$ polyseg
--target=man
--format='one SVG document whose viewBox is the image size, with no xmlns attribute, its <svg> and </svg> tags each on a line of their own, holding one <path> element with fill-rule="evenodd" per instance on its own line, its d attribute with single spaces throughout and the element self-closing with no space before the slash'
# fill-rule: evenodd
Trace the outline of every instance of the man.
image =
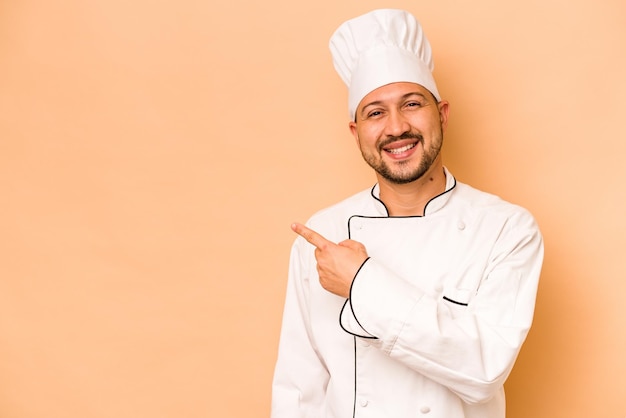
<svg viewBox="0 0 626 418">
<path fill-rule="evenodd" d="M 300 236 L 293 245 L 278 358 L 273 385 L 272 418 L 341 418 L 354 417 L 397 418 L 425 416 L 443 418 L 500 418 L 505 416 L 504 384 L 531 325 L 543 253 L 542 237 L 533 218 L 526 210 L 457 181 L 443 165 L 440 149 L 448 122 L 449 103 L 441 99 L 431 72 L 433 67 L 430 46 L 418 22 L 406 11 L 380 9 L 343 23 L 329 41 L 335 67 L 349 89 L 350 130 L 366 162 L 375 170 L 378 184 L 312 216 L 307 226 L 295 223 L 291 227 Z"/>
</svg>

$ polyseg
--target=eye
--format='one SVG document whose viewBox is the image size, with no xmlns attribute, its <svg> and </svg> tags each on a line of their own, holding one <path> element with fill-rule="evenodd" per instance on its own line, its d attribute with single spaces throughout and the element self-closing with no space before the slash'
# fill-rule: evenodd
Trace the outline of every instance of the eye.
<svg viewBox="0 0 626 418">
<path fill-rule="evenodd" d="M 382 115 L 382 111 L 380 110 L 374 110 L 367 114 L 367 118 L 374 118 L 379 116 Z"/>
<path fill-rule="evenodd" d="M 406 104 L 407 107 L 420 107 L 422 106 L 421 102 L 415 101 L 411 101 Z"/>
</svg>

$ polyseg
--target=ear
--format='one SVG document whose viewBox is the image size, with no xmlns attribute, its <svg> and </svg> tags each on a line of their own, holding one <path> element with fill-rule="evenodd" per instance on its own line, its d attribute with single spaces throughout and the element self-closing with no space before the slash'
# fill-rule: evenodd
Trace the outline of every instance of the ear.
<svg viewBox="0 0 626 418">
<path fill-rule="evenodd" d="M 356 122 L 352 121 L 350 122 L 349 123 L 349 128 L 351 133 L 355 139 L 356 141 L 357 146 L 361 147 L 360 146 L 360 144 L 357 130 L 357 126 Z"/>
<path fill-rule="evenodd" d="M 448 122 L 449 108 L 449 102 L 445 100 L 441 100 L 438 104 L 439 113 L 441 126 L 442 127 L 442 131 L 445 131 L 447 127 Z"/>
</svg>

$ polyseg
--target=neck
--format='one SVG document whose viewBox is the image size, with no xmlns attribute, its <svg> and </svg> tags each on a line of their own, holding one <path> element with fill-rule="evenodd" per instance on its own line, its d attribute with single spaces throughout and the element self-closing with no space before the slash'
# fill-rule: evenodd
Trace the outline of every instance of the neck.
<svg viewBox="0 0 626 418">
<path fill-rule="evenodd" d="M 380 198 L 386 206 L 390 216 L 423 216 L 426 204 L 433 198 L 439 195 L 445 191 L 446 183 L 446 177 L 442 166 L 432 168 L 419 179 L 413 182 L 405 184 L 399 184 L 391 183 L 384 179 L 379 178 Z"/>
</svg>

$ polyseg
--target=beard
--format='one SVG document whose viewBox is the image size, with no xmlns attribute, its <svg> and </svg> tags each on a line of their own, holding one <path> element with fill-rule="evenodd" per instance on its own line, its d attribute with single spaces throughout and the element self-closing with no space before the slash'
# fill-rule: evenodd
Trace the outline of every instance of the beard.
<svg viewBox="0 0 626 418">
<path fill-rule="evenodd" d="M 419 179 L 428 171 L 438 156 L 441 150 L 443 142 L 443 132 L 441 128 L 427 149 L 422 135 L 414 133 L 408 132 L 396 137 L 389 137 L 377 144 L 377 154 L 372 152 L 368 153 L 361 146 L 361 152 L 363 157 L 367 164 L 379 174 L 383 178 L 393 184 L 405 184 L 410 183 Z M 414 161 L 400 161 L 393 163 L 393 165 L 387 163 L 382 157 L 384 147 L 397 140 L 414 139 L 418 141 L 415 146 L 419 146 L 420 144 L 424 147 L 421 159 L 416 167 Z"/>
</svg>

